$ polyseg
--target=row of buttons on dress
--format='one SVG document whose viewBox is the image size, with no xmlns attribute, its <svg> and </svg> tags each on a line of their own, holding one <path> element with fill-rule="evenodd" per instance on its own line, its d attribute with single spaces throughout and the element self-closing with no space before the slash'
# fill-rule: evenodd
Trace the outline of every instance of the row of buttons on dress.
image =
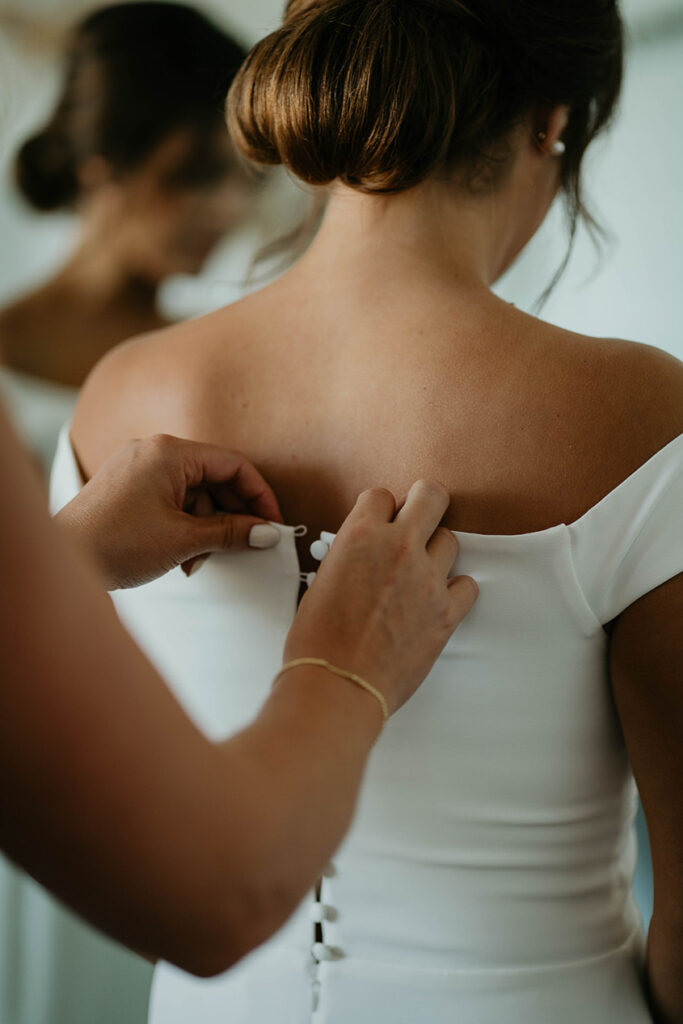
<svg viewBox="0 0 683 1024">
<path fill-rule="evenodd" d="M 317 900 L 311 904 L 310 911 L 311 922 L 319 927 L 324 937 L 324 924 L 338 921 L 338 912 L 336 908 L 329 904 Z M 343 959 L 345 955 L 342 949 L 322 941 L 313 941 L 311 949 L 315 969 L 322 962 L 329 962 Z M 311 545 L 310 550 L 312 557 L 321 563 L 329 551 L 335 535 L 323 532 L 319 540 L 314 541 Z M 314 1013 L 318 1008 L 320 983 L 314 970 L 312 985 L 312 1007 Z M 332 878 L 336 872 L 334 864 L 330 862 L 323 872 L 323 878 Z M 315 578 L 316 572 L 301 574 L 301 578 L 310 588 Z"/>
<path fill-rule="evenodd" d="M 321 563 L 329 551 L 334 539 L 334 535 L 323 531 L 320 538 L 312 543 L 310 547 L 310 552 L 313 558 Z M 314 571 L 309 573 L 302 573 L 300 578 L 309 588 L 317 575 Z"/>
<path fill-rule="evenodd" d="M 311 921 L 322 926 L 327 922 L 332 923 L 338 920 L 338 911 L 333 905 L 317 901 L 311 905 L 310 912 Z M 343 958 L 344 954 L 342 950 L 337 947 L 321 942 L 314 942 L 312 949 L 314 958 L 319 962 L 337 960 Z M 323 871 L 323 878 L 332 878 L 336 873 L 336 867 L 331 861 Z"/>
<path fill-rule="evenodd" d="M 321 962 L 337 961 L 344 958 L 344 951 L 323 941 L 314 941 L 311 948 L 313 963 L 312 988 L 312 1010 L 314 1014 L 317 1010 L 319 1005 L 320 983 L 318 976 L 318 968 Z M 310 917 L 313 924 L 323 930 L 325 923 L 337 922 L 338 916 L 338 910 L 329 904 L 317 900 L 310 905 Z M 331 863 L 323 870 L 323 877 L 331 878 L 336 872 L 335 865 Z"/>
</svg>

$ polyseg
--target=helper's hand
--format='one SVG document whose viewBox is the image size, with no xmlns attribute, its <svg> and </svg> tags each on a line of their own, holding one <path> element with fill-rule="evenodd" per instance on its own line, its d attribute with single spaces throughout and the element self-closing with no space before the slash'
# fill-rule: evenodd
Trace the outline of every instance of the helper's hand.
<svg viewBox="0 0 683 1024">
<path fill-rule="evenodd" d="M 419 687 L 456 627 L 471 609 L 478 595 L 478 586 L 468 575 L 447 579 L 457 557 L 458 545 L 454 534 L 438 525 L 449 507 L 448 490 L 432 480 L 415 483 L 398 513 L 395 498 L 388 490 L 374 489 L 363 493 L 341 529 L 303 600 L 287 641 L 284 661 L 316 656 L 361 676 L 384 693 L 390 713 L 399 708 Z"/>
<path fill-rule="evenodd" d="M 96 561 L 110 590 L 136 586 L 157 578 L 180 564 L 188 575 L 211 552 L 277 545 L 281 534 L 265 521 L 282 522 L 278 501 L 263 477 L 244 456 L 210 445 L 186 441 L 162 434 L 147 439 L 132 441 L 110 458 L 57 517 Z"/>
</svg>

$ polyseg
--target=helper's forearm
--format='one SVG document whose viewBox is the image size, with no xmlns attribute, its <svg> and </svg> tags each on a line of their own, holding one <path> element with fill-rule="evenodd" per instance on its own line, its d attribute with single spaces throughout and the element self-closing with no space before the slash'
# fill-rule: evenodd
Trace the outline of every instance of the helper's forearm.
<svg viewBox="0 0 683 1024">
<path fill-rule="evenodd" d="M 0 476 L 13 484 L 0 503 L 0 633 L 4 661 L 0 675 L 0 778 L 12 781 L 0 787 L 0 847 L 85 918 L 121 942 L 204 975 L 226 968 L 285 919 L 335 848 L 351 815 L 364 764 L 382 719 L 373 699 L 343 680 L 322 678 L 319 670 L 301 669 L 279 685 L 255 726 L 230 743 L 212 744 L 196 729 L 151 666 L 124 631 L 98 581 L 42 509 L 43 492 L 0 415 Z M 230 690 L 230 665 L 225 665 L 225 688 Z"/>
<path fill-rule="evenodd" d="M 176 766 L 188 781 L 181 792 L 174 780 L 164 793 L 151 831 L 144 820 L 137 829 L 142 847 L 136 857 L 142 873 L 133 883 L 140 886 L 140 918 L 145 921 L 145 934 L 118 936 L 143 948 L 154 958 L 166 959 L 191 972 L 207 977 L 226 970 L 280 928 L 321 874 L 351 822 L 367 759 L 383 722 L 377 701 L 352 684 L 315 668 L 295 669 L 278 685 L 255 721 L 234 738 L 175 757 Z M 169 854 L 160 861 L 157 851 L 162 834 Z M 174 787 L 178 797 L 168 807 L 167 794 Z"/>
<path fill-rule="evenodd" d="M 224 745 L 227 778 L 239 779 L 239 792 L 230 795 L 240 803 L 232 810 L 241 832 L 241 863 L 235 866 L 253 903 L 243 929 L 245 952 L 280 927 L 317 879 L 350 825 L 368 756 L 383 724 L 380 708 L 374 698 L 355 686 L 320 669 L 306 667 L 291 672 L 281 680 L 254 725 Z"/>
<path fill-rule="evenodd" d="M 298 669 L 280 683 L 254 724 L 223 744 L 211 744 L 195 730 L 150 668 L 128 641 L 128 665 L 108 662 L 90 692 L 95 706 L 109 686 L 106 675 L 120 671 L 121 709 L 104 717 L 84 700 L 70 739 L 58 721 L 48 738 L 53 749 L 45 750 L 45 768 L 50 780 L 35 793 L 29 784 L 4 798 L 6 849 L 41 881 L 96 925 L 123 943 L 203 976 L 223 972 L 279 928 L 312 886 L 342 838 L 350 822 L 367 758 L 382 723 L 378 704 L 363 691 L 318 669 Z M 74 748 L 72 739 L 85 731 L 82 752 Z M 32 819 L 26 823 L 25 798 L 31 801 Z"/>
</svg>

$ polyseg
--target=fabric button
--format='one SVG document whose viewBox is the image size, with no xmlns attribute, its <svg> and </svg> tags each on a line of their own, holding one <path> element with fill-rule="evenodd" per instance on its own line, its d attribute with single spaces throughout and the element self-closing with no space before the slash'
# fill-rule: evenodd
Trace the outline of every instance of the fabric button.
<svg viewBox="0 0 683 1024">
<path fill-rule="evenodd" d="M 310 545 L 310 552 L 313 558 L 314 558 L 318 561 L 322 561 L 330 550 L 329 544 L 321 540 L 317 540 Z"/>
<path fill-rule="evenodd" d="M 317 961 L 334 961 L 344 958 L 344 954 L 342 950 L 337 947 L 330 946 L 324 943 L 318 942 L 313 944 L 312 950 L 313 955 Z"/>
<path fill-rule="evenodd" d="M 310 916 L 312 921 L 316 923 L 331 922 L 336 921 L 338 916 L 336 909 L 334 907 L 318 902 L 316 902 L 310 905 Z"/>
</svg>

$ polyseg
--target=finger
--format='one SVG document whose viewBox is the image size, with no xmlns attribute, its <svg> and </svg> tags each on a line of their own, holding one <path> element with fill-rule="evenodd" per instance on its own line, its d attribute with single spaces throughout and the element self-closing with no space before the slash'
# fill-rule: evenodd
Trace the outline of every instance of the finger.
<svg viewBox="0 0 683 1024">
<path fill-rule="evenodd" d="M 405 504 L 396 517 L 396 522 L 410 529 L 427 545 L 447 510 L 450 503 L 450 496 L 448 490 L 441 484 L 434 480 L 422 480 L 415 483 L 409 491 Z"/>
<path fill-rule="evenodd" d="M 210 495 L 204 490 L 195 488 L 188 493 L 183 504 L 183 511 L 191 515 L 198 517 L 207 517 L 212 516 L 215 512 L 215 507 Z"/>
<path fill-rule="evenodd" d="M 396 516 L 403 509 L 406 503 L 407 498 L 407 494 L 405 494 L 396 502 Z"/>
<path fill-rule="evenodd" d="M 359 496 L 353 509 L 347 518 L 346 522 L 351 522 L 358 518 L 366 516 L 388 523 L 392 521 L 395 515 L 396 503 L 394 495 L 386 488 L 377 487 L 363 491 Z"/>
<path fill-rule="evenodd" d="M 471 610 L 479 596 L 479 589 L 475 580 L 468 576 L 458 576 L 448 581 L 448 590 L 454 616 L 454 630 L 459 625 Z"/>
<path fill-rule="evenodd" d="M 209 491 L 213 499 L 215 508 L 224 511 L 234 513 L 250 514 L 250 510 L 247 506 L 246 502 L 236 495 L 230 484 L 223 485 L 216 485 L 210 486 Z"/>
<path fill-rule="evenodd" d="M 245 456 L 216 446 L 193 442 L 185 442 L 186 469 L 186 487 L 196 487 L 202 484 L 224 486 L 229 484 L 235 495 L 246 503 L 252 515 L 282 523 L 282 516 L 276 496 L 262 475 Z"/>
<path fill-rule="evenodd" d="M 441 569 L 447 577 L 455 563 L 459 547 L 457 539 L 454 533 L 442 527 L 438 527 L 427 546 L 427 551 L 430 556 Z"/>
<path fill-rule="evenodd" d="M 181 563 L 181 569 L 188 578 L 196 573 L 208 559 L 210 555 L 201 555 Z"/>
<path fill-rule="evenodd" d="M 185 563 L 198 556 L 221 551 L 239 551 L 251 548 L 264 549 L 276 546 L 280 542 L 281 534 L 277 527 L 254 516 L 219 513 L 210 517 L 202 518 L 184 515 L 181 524 L 181 537 L 179 544 L 182 551 L 178 560 Z"/>
</svg>

